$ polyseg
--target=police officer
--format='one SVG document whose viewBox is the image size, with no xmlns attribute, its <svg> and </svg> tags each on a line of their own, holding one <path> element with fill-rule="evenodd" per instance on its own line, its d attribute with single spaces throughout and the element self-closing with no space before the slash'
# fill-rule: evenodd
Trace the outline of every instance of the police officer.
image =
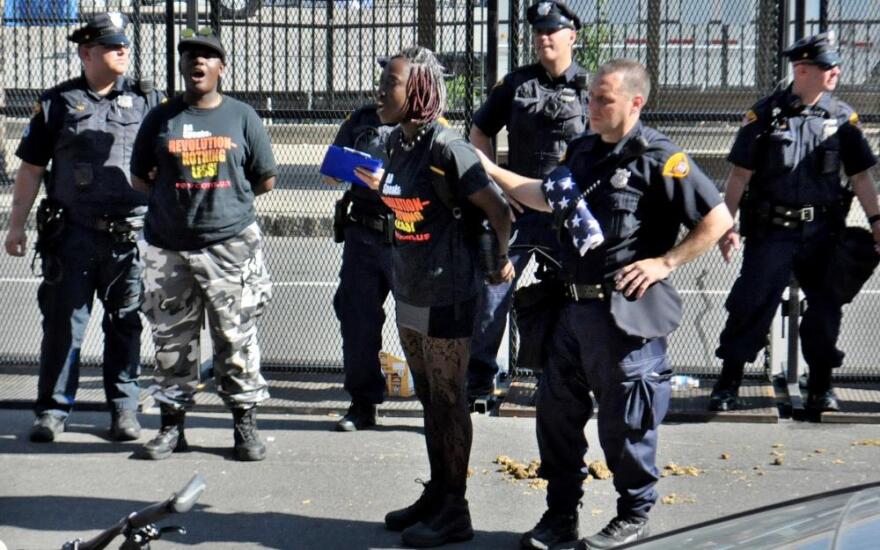
<svg viewBox="0 0 880 550">
<path fill-rule="evenodd" d="M 5 246 L 8 255 L 24 256 L 27 246 L 25 222 L 45 176 L 47 198 L 37 210 L 39 230 L 37 248 L 41 254 L 44 278 L 38 292 L 43 327 L 36 418 L 30 433 L 31 441 L 50 442 L 63 430 L 78 386 L 80 349 L 96 292 L 105 310 L 102 326 L 105 335 L 103 365 L 104 392 L 112 415 L 111 436 L 119 441 L 139 438 L 140 430 L 136 415 L 139 388 L 141 320 L 138 313 L 142 297 L 142 265 L 136 242 L 146 208 L 146 197 L 130 188 L 129 163 L 133 142 L 140 124 L 149 109 L 160 101 L 160 95 L 152 87 L 123 76 L 129 65 L 130 43 L 124 32 L 125 18 L 117 12 L 97 15 L 68 37 L 77 47 L 84 73 L 43 93 L 16 152 L 22 162 L 16 176 L 12 211 Z"/>
<path fill-rule="evenodd" d="M 547 480 L 547 510 L 536 526 L 521 537 L 522 548 L 560 548 L 578 539 L 578 512 L 586 470 L 583 458 L 588 448 L 583 428 L 593 412 L 592 391 L 600 408 L 599 439 L 619 494 L 616 516 L 598 533 L 581 541 L 588 548 L 608 548 L 647 537 L 647 513 L 656 501 L 658 473 L 655 463 L 659 426 L 669 406 L 671 368 L 668 362 L 666 336 L 680 323 L 680 301 L 671 286 L 663 281 L 673 270 L 708 250 L 733 223 L 713 183 L 667 137 L 641 124 L 638 118 L 651 90 L 646 68 L 635 60 L 613 60 L 600 67 L 591 82 L 590 127 L 595 132 L 572 141 L 562 165 L 542 183 L 487 164 L 487 171 L 514 199 L 533 208 L 553 212 L 559 226 L 565 299 L 555 331 L 549 363 L 543 374 L 537 397 L 537 435 L 541 459 L 540 476 Z M 605 236 L 602 244 L 587 251 L 580 238 L 583 218 L 567 206 L 583 197 Z M 555 189 L 577 185 L 577 197 L 552 200 Z M 692 230 L 676 245 L 681 222 Z"/>
<path fill-rule="evenodd" d="M 382 330 L 385 319 L 384 304 L 391 287 L 391 240 L 393 236 L 393 227 L 389 211 L 376 192 L 356 181 L 337 204 L 335 225 L 338 239 L 344 239 L 343 254 L 339 286 L 334 298 L 334 309 L 340 322 L 343 341 L 344 388 L 353 398 L 347 414 L 336 424 L 337 431 L 354 431 L 376 425 L 376 406 L 384 401 L 385 384 L 378 357 L 382 344 Z M 381 124 L 374 104 L 369 104 L 355 111 L 344 121 L 335 138 L 334 145 L 352 148 L 365 152 L 387 164 L 386 143 L 393 126 Z M 332 183 L 338 181 L 325 176 L 325 181 Z M 384 67 L 384 59 L 379 64 Z"/>
<path fill-rule="evenodd" d="M 831 386 L 831 371 L 842 364 L 844 353 L 836 348 L 842 315 L 841 304 L 822 277 L 837 237 L 842 230 L 852 195 L 841 182 L 842 167 L 870 222 L 874 241 L 880 244 L 880 210 L 869 170 L 877 162 L 858 124 L 858 116 L 850 106 L 832 96 L 840 73 L 840 60 L 832 32 L 804 38 L 783 52 L 792 63 L 793 83 L 756 103 L 746 114 L 728 159 L 733 165 L 727 181 L 726 202 L 732 213 L 737 211 L 747 189 L 747 199 L 742 206 L 742 231 L 746 244 L 741 272 L 725 304 L 729 314 L 716 354 L 723 362 L 723 371 L 711 394 L 710 409 L 718 412 L 735 408 L 745 362 L 752 362 L 762 347 L 782 294 L 793 272 L 805 293 L 808 305 L 800 329 L 803 353 L 810 368 L 807 407 L 816 412 L 838 410 L 838 403 Z M 726 262 L 739 247 L 739 234 L 732 228 L 718 244 Z"/>
<path fill-rule="evenodd" d="M 495 85 L 485 103 L 475 114 L 469 137 L 471 143 L 490 158 L 495 159 L 490 139 L 506 125 L 509 145 L 508 166 L 513 172 L 542 180 L 557 166 L 568 143 L 587 128 L 587 107 L 586 72 L 573 59 L 573 48 L 581 23 L 577 15 L 561 0 L 546 0 L 532 5 L 526 14 L 533 31 L 533 44 L 540 62 L 514 70 Z M 471 348 L 469 371 L 469 393 L 471 398 L 491 392 L 498 367 L 496 360 L 516 280 L 512 284 L 484 285 L 481 291 Z M 531 246 L 538 246 L 554 255 L 558 245 L 548 215 L 527 208 L 515 221 L 510 259 L 518 276 L 529 262 Z"/>
</svg>

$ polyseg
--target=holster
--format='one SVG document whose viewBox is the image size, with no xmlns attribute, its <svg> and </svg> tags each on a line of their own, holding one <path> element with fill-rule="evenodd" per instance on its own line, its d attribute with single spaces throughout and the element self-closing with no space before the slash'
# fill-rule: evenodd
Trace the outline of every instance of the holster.
<svg viewBox="0 0 880 550">
<path fill-rule="evenodd" d="M 59 202 L 48 197 L 41 200 L 36 211 L 37 239 L 35 246 L 37 253 L 42 255 L 51 250 L 60 243 L 60 238 L 66 223 L 66 212 L 64 206 Z"/>
<path fill-rule="evenodd" d="M 352 201 L 350 192 L 346 191 L 340 199 L 335 203 L 334 212 L 333 228 L 334 234 L 334 241 L 337 243 L 343 243 L 345 239 L 344 230 L 348 222 L 349 209 Z"/>
<path fill-rule="evenodd" d="M 740 216 L 740 232 L 742 236 L 746 238 L 753 237 L 761 238 L 766 235 L 771 223 L 771 206 L 769 202 L 765 201 L 760 201 L 746 197 L 743 201 Z"/>
</svg>

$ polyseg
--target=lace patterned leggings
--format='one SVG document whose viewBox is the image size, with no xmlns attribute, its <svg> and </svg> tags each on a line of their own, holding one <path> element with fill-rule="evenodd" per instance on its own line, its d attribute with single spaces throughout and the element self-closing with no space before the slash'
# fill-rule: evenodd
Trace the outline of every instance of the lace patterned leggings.
<svg viewBox="0 0 880 550">
<path fill-rule="evenodd" d="M 440 482 L 448 494 L 465 495 L 468 464 L 472 442 L 472 426 L 466 394 L 466 378 L 469 356 L 470 338 L 447 339 L 430 337 L 413 330 L 400 326 L 399 331 L 401 343 L 412 374 L 417 395 L 423 407 L 426 443 L 432 479 Z"/>
</svg>

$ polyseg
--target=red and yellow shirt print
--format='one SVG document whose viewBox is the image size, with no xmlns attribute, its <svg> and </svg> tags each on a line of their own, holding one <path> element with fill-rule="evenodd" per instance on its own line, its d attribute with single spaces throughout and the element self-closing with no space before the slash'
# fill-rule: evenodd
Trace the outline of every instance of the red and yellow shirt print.
<svg viewBox="0 0 880 550">
<path fill-rule="evenodd" d="M 188 174 L 187 181 L 175 182 L 176 189 L 215 189 L 232 187 L 230 180 L 217 180 L 220 173 L 219 164 L 227 162 L 227 152 L 237 146 L 229 136 L 198 135 L 208 132 L 192 132 L 196 136 L 187 136 L 185 130 L 183 138 L 173 138 L 168 140 L 168 152 L 179 159 L 184 177 Z"/>
<path fill-rule="evenodd" d="M 431 233 L 418 231 L 420 224 L 425 220 L 424 213 L 427 206 L 432 202 L 418 197 L 407 198 L 387 196 L 383 196 L 381 200 L 394 212 L 395 218 L 395 238 L 399 241 L 406 241 L 423 242 L 431 239 Z"/>
</svg>

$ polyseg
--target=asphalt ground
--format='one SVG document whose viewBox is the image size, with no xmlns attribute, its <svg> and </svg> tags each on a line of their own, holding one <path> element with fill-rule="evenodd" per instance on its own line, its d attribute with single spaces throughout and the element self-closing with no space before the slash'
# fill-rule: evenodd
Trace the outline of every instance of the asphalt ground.
<svg viewBox="0 0 880 550">
<path fill-rule="evenodd" d="M 379 429 L 354 433 L 331 432 L 336 417 L 271 415 L 260 416 L 260 430 L 268 446 L 268 458 L 260 463 L 238 463 L 231 458 L 232 430 L 229 414 L 194 414 L 189 417 L 187 435 L 194 450 L 157 463 L 136 459 L 132 453 L 153 434 L 160 421 L 155 414 L 141 416 L 146 431 L 140 442 L 117 443 L 106 440 L 107 412 L 76 412 L 68 429 L 54 444 L 31 444 L 26 437 L 33 416 L 28 411 L 0 410 L 0 539 L 11 549 L 59 548 L 68 539 L 93 536 L 128 513 L 165 498 L 182 487 L 196 471 L 204 475 L 208 487 L 193 512 L 163 524 L 184 524 L 190 533 L 154 543 L 156 549 L 191 547 L 219 549 L 348 549 L 400 547 L 399 534 L 384 530 L 382 522 L 385 512 L 412 502 L 421 491 L 413 479 L 428 477 L 420 418 L 381 418 Z M 877 443 L 876 426 L 812 424 L 784 420 L 778 424 L 672 424 L 661 427 L 658 466 L 697 467 L 698 474 L 662 477 L 657 488 L 670 504 L 658 503 L 650 515 L 653 533 L 660 533 L 699 522 L 809 494 L 880 480 L 880 447 L 855 443 L 867 440 Z M 455 548 L 484 549 L 517 548 L 520 533 L 532 527 L 543 511 L 545 491 L 526 480 L 516 481 L 497 471 L 496 457 L 503 454 L 526 464 L 537 457 L 533 419 L 473 416 L 474 438 L 468 494 L 476 538 Z M 616 494 L 610 480 L 593 480 L 586 483 L 580 522 L 582 535 L 598 530 L 614 515 Z M 587 461 L 601 460 L 594 420 L 586 429 L 591 446 Z"/>
</svg>

